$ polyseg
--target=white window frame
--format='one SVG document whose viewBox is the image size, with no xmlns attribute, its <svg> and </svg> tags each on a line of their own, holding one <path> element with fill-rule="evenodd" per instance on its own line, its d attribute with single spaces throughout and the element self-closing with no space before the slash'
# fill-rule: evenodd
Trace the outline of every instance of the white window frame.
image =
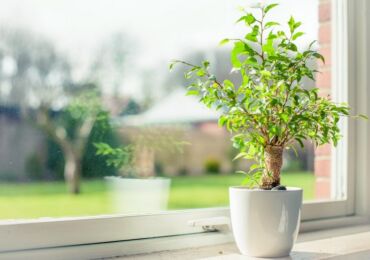
<svg viewBox="0 0 370 260">
<path fill-rule="evenodd" d="M 200 226 L 193 227 L 188 225 L 189 221 L 222 216 L 229 216 L 229 208 L 212 208 L 208 209 L 187 210 L 148 215 L 132 216 L 123 215 L 69 218 L 0 222 L 0 257 L 47 256 L 51 254 L 67 256 L 79 252 L 81 258 L 110 256 L 194 246 L 231 241 L 230 233 L 216 232 L 207 232 Z M 333 189 L 341 190 L 344 184 L 347 189 L 347 197 L 341 200 L 304 203 L 302 211 L 302 220 L 301 231 L 308 231 L 317 229 L 363 223 L 368 223 L 370 214 L 370 192 L 368 188 L 370 184 L 370 161 L 368 157 L 370 153 L 370 128 L 369 123 L 350 120 L 346 131 L 347 137 L 342 146 L 348 148 L 348 152 L 339 149 L 334 153 L 335 161 L 344 163 L 345 167 L 338 168 L 336 162 L 332 167 L 338 171 L 347 171 L 347 178 L 339 178 L 338 182 L 334 184 Z M 370 72 L 370 54 L 365 43 L 370 41 L 370 17 L 366 15 L 370 8 L 370 3 L 365 0 L 332 0 L 333 18 L 333 43 L 340 42 L 333 50 L 334 63 L 342 64 L 334 66 L 333 81 L 339 89 L 336 99 L 347 99 L 353 108 L 352 113 L 364 113 L 370 115 L 370 90 L 366 89 L 369 83 L 368 76 Z"/>
</svg>

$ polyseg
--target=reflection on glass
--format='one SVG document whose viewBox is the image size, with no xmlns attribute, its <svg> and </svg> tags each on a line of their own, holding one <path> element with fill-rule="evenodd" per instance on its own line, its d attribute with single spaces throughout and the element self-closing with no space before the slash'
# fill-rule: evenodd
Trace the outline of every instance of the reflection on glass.
<svg viewBox="0 0 370 260">
<path fill-rule="evenodd" d="M 226 35 L 240 35 L 241 28 L 231 22 L 239 16 L 236 6 L 246 4 L 237 0 L 215 2 L 211 0 L 197 1 L 190 5 L 188 1 L 118 1 L 110 0 L 102 5 L 101 1 L 7 1 L 2 1 L 0 36 L 0 219 L 77 216 L 121 213 L 134 214 L 167 210 L 226 206 L 228 202 L 228 187 L 240 184 L 244 177 L 233 173 L 237 170 L 247 168 L 250 162 L 233 159 L 237 151 L 231 147 L 230 135 L 217 124 L 217 114 L 201 105 L 194 97 L 185 96 L 183 71 L 179 69 L 169 74 L 168 61 L 175 57 L 196 63 L 206 58 L 211 60 L 216 74 L 221 78 L 231 75 L 228 50 L 215 44 Z M 298 157 L 291 151 L 286 150 L 283 181 L 287 186 L 298 186 L 304 189 L 304 199 L 330 198 L 330 168 L 325 168 L 316 158 L 327 159 L 327 151 L 321 150 L 315 153 L 312 145 L 307 142 L 305 150 L 297 149 Z M 291 12 L 302 21 L 307 35 L 299 44 L 304 46 L 317 39 L 320 25 L 318 14 L 319 2 L 310 0 L 300 1 L 286 0 L 282 5 L 286 12 L 276 14 L 276 20 L 287 21 Z M 330 44 L 321 42 L 319 47 L 330 48 Z"/>
</svg>

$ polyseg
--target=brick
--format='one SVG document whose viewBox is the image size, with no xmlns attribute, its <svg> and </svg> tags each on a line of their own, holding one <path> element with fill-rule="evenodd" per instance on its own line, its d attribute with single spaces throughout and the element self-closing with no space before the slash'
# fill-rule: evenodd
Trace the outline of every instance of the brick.
<svg viewBox="0 0 370 260">
<path fill-rule="evenodd" d="M 331 146 L 330 144 L 326 144 L 324 145 L 323 145 L 316 147 L 315 152 L 315 156 L 319 157 L 322 156 L 330 156 L 331 154 Z"/>
<path fill-rule="evenodd" d="M 331 187 L 330 178 L 316 178 L 315 185 L 315 199 L 330 199 L 331 195 Z"/>
<path fill-rule="evenodd" d="M 316 75 L 316 85 L 319 89 L 319 96 L 324 97 L 330 97 L 331 89 L 331 67 L 332 63 L 331 50 L 331 1 L 327 0 L 320 0 L 319 5 L 319 20 L 320 24 L 319 29 L 319 36 L 318 40 L 320 44 L 319 52 L 325 57 L 325 64 L 318 60 L 318 67 L 321 72 Z M 314 169 L 315 175 L 315 199 L 330 199 L 331 191 L 331 145 L 325 145 L 315 148 L 315 155 Z"/>
<path fill-rule="evenodd" d="M 316 177 L 330 177 L 331 173 L 331 158 L 319 158 L 315 157 L 314 168 L 314 172 Z"/>
<path fill-rule="evenodd" d="M 322 44 L 329 44 L 331 41 L 331 23 L 329 22 L 325 23 L 320 24 L 319 31 L 319 43 Z"/>
<path fill-rule="evenodd" d="M 322 71 L 324 72 L 317 73 L 316 80 L 316 86 L 319 88 L 326 88 L 330 89 L 331 87 L 331 71 Z"/>
<path fill-rule="evenodd" d="M 331 5 L 330 1 L 326 2 L 323 2 L 319 4 L 319 21 L 322 22 L 330 21 L 331 19 Z"/>
<path fill-rule="evenodd" d="M 320 46 L 319 52 L 324 56 L 325 60 L 325 64 L 324 65 L 320 59 L 318 62 L 320 67 L 329 68 L 332 63 L 331 62 L 331 46 L 329 45 L 325 45 L 327 46 Z"/>
<path fill-rule="evenodd" d="M 320 88 L 318 92 L 318 95 L 321 97 L 327 97 L 325 98 L 329 97 L 329 99 L 331 99 L 330 97 L 331 93 L 331 89 L 329 88 Z"/>
</svg>

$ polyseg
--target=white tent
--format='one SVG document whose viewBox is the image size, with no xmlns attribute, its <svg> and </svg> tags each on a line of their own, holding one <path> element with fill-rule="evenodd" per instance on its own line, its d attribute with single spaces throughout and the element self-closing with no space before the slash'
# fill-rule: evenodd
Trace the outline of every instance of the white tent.
<svg viewBox="0 0 370 260">
<path fill-rule="evenodd" d="M 198 98 L 194 96 L 186 96 L 186 90 L 182 89 L 178 89 L 158 102 L 151 108 L 142 114 L 123 117 L 121 123 L 129 125 L 137 125 L 160 124 L 176 124 L 191 123 L 212 121 L 216 121 L 219 117 L 219 113 L 206 107 L 206 106 L 199 102 Z"/>
</svg>

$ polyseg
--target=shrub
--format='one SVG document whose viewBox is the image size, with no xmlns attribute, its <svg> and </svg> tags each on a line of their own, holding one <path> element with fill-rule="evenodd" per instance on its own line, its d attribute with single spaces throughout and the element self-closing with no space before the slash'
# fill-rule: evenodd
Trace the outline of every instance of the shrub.
<svg viewBox="0 0 370 260">
<path fill-rule="evenodd" d="M 205 161 L 204 165 L 206 173 L 212 174 L 216 174 L 220 173 L 221 165 L 220 161 L 218 159 L 214 158 L 209 158 Z"/>
</svg>

